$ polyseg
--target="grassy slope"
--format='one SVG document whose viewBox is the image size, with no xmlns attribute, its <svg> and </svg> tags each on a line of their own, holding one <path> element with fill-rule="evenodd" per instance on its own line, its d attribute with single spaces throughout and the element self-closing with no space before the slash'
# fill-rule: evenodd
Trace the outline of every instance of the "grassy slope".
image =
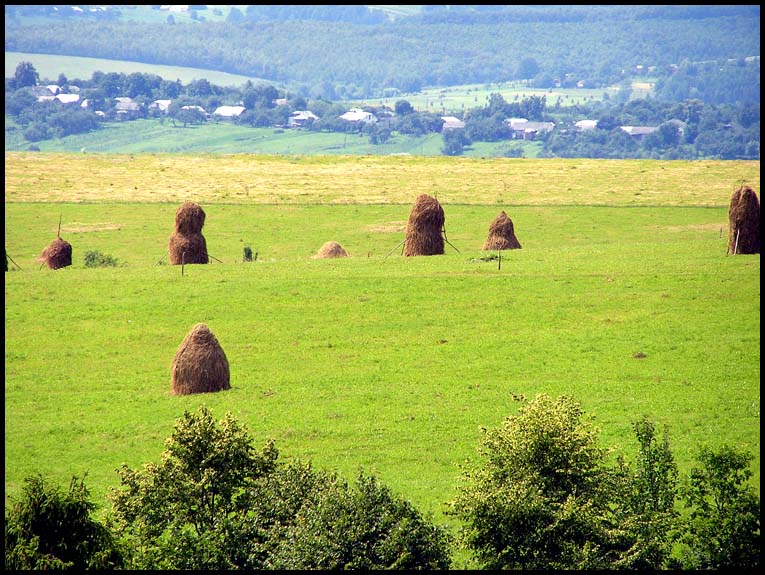
<svg viewBox="0 0 765 575">
<path fill-rule="evenodd" d="M 470 161 L 457 159 L 108 156 L 6 154 L 6 249 L 24 270 L 6 273 L 6 493 L 17 494 L 23 477 L 38 470 L 61 482 L 86 471 L 96 502 L 116 483 L 115 467 L 125 462 L 134 468 L 157 458 L 177 416 L 205 402 L 219 418 L 229 409 L 249 426 L 257 445 L 273 436 L 285 458 L 303 458 L 351 477 L 362 466 L 441 520 L 445 501 L 452 497 L 460 462 L 475 455 L 481 426 L 494 426 L 517 409 L 511 394 L 570 394 L 597 416 L 603 440 L 632 458 L 635 448 L 629 422 L 645 414 L 670 427 L 673 451 L 686 472 L 700 442 L 730 442 L 754 453 L 755 484 L 759 483 L 759 256 L 726 257 L 727 203 L 736 173 L 759 190 L 759 162 Z M 232 391 L 180 398 L 169 396 L 169 366 L 177 346 L 194 323 L 205 321 L 218 337 L 231 363 Z M 445 210 L 450 246 L 444 256 L 404 259 L 396 250 L 414 195 L 423 191 L 438 193 Z M 178 200 L 200 200 L 208 214 L 204 230 L 210 253 L 224 262 L 179 268 L 154 264 L 163 258 Z M 478 260 L 489 223 L 501 208 L 510 214 L 523 249 L 503 254 L 502 265 Z M 54 236 L 61 213 L 63 238 L 74 244 L 74 266 L 55 272 L 39 270 L 33 259 Z M 116 256 L 124 267 L 85 270 L 82 257 L 91 248 Z M 342 260 L 314 260 L 310 257 L 329 238 L 340 242 L 353 257 Z M 240 263 L 244 245 L 260 254 L 255 264 Z M 232 193 L 249 184 L 250 196 Z M 635 196 L 638 186 L 653 193 Z M 167 187 L 150 186 L 167 178 Z"/>
</svg>

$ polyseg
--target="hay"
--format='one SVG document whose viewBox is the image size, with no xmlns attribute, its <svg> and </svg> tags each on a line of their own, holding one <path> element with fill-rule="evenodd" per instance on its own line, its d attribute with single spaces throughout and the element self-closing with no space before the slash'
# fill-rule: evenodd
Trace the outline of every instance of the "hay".
<svg viewBox="0 0 765 575">
<path fill-rule="evenodd" d="M 38 261 L 47 265 L 51 269 L 58 269 L 72 265 L 72 245 L 59 237 L 49 244 L 38 257 Z"/>
<path fill-rule="evenodd" d="M 176 233 L 170 237 L 169 244 L 169 260 L 171 265 L 192 264 L 205 264 L 209 263 L 209 258 L 206 246 L 206 241 L 203 235 L 198 233 L 196 234 L 184 235 Z"/>
<path fill-rule="evenodd" d="M 349 255 L 343 247 L 338 243 L 334 241 L 328 241 L 320 248 L 316 255 L 313 256 L 313 259 L 338 258 L 349 257 Z"/>
<path fill-rule="evenodd" d="M 515 236 L 513 223 L 503 210 L 491 223 L 489 229 L 489 234 L 484 243 L 482 251 L 494 250 L 521 249 L 521 245 Z"/>
<path fill-rule="evenodd" d="M 177 209 L 175 217 L 175 233 L 186 235 L 200 233 L 204 224 L 206 215 L 202 208 L 197 203 L 186 201 Z"/>
<path fill-rule="evenodd" d="M 175 217 L 175 232 L 171 235 L 168 248 L 170 265 L 193 264 L 208 264 L 209 260 L 205 239 L 201 232 L 206 215 L 202 208 L 194 202 L 186 201 L 177 209 Z"/>
<path fill-rule="evenodd" d="M 749 185 L 743 185 L 734 192 L 731 198 L 728 215 L 729 219 L 729 228 L 728 251 L 732 254 L 760 254 L 760 204 L 757 195 Z"/>
<path fill-rule="evenodd" d="M 205 323 L 197 323 L 184 339 L 177 350 L 172 362 L 171 374 L 172 394 L 179 395 L 212 392 L 230 389 L 230 376 L 229 365 L 226 356 L 217 339 Z"/>
<path fill-rule="evenodd" d="M 416 200 L 411 210 L 406 229 L 405 245 L 403 255 L 407 257 L 425 255 L 444 255 L 444 238 L 442 234 L 445 218 L 444 212 L 437 199 L 426 194 L 421 194 Z"/>
</svg>

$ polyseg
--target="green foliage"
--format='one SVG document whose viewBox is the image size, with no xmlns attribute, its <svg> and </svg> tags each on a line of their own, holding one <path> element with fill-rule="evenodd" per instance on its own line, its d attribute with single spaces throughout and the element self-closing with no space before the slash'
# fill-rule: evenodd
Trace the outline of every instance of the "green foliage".
<svg viewBox="0 0 765 575">
<path fill-rule="evenodd" d="M 485 457 L 485 466 L 466 470 L 459 492 L 450 512 L 466 524 L 463 531 L 464 541 L 484 567 L 492 569 L 551 569 L 604 568 L 610 565 L 609 555 L 616 551 L 612 533 L 615 528 L 610 512 L 613 490 L 612 475 L 605 463 L 606 452 L 596 444 L 598 430 L 585 415 L 579 403 L 563 395 L 554 401 L 544 393 L 522 406 L 518 415 L 507 418 L 499 428 L 485 431 L 479 452 Z"/>
<path fill-rule="evenodd" d="M 89 268 L 98 267 L 116 267 L 118 263 L 117 259 L 110 255 L 106 255 L 97 250 L 87 250 L 84 255 L 84 265 Z"/>
<path fill-rule="evenodd" d="M 18 89 L 30 86 L 35 86 L 39 80 L 39 74 L 31 62 L 20 62 L 16 68 L 14 76 L 14 84 L 16 89 Z"/>
<path fill-rule="evenodd" d="M 303 506 L 269 562 L 270 567 L 278 569 L 311 569 L 334 570 L 357 569 L 448 569 L 450 565 L 449 538 L 446 531 L 427 522 L 410 503 L 396 496 L 376 479 L 361 472 L 357 478 L 355 486 L 350 486 L 343 480 L 334 475 L 316 474 L 316 488 Z"/>
<path fill-rule="evenodd" d="M 624 534 L 623 540 L 629 542 L 630 547 L 623 552 L 615 566 L 620 569 L 659 570 L 675 565 L 670 558 L 674 543 L 680 535 L 679 513 L 675 509 L 678 480 L 678 470 L 669 444 L 668 431 L 666 427 L 661 441 L 656 435 L 655 426 L 652 421 L 646 417 L 632 424 L 639 446 L 635 469 L 631 471 L 621 460 L 617 471 L 624 482 L 619 496 L 615 501 L 619 526 Z"/>
<path fill-rule="evenodd" d="M 109 569 L 122 566 L 122 555 L 107 528 L 91 517 L 96 505 L 89 500 L 89 492 L 84 483 L 84 479 L 72 478 L 67 492 L 62 492 L 58 486 L 49 486 L 41 475 L 26 477 L 22 496 L 5 514 L 5 569 L 66 569 Z"/>
<path fill-rule="evenodd" d="M 683 538 L 683 565 L 689 569 L 751 569 L 759 567 L 761 550 L 760 519 L 760 500 L 748 483 L 752 474 L 749 467 L 753 455 L 724 444 L 717 451 L 705 446 L 700 449 L 698 460 L 701 465 L 692 470 L 683 488 L 686 505 L 691 511 L 688 529 Z"/>
<path fill-rule="evenodd" d="M 335 475 L 314 472 L 309 464 L 277 464 L 278 452 L 270 440 L 259 453 L 252 448 L 247 432 L 229 412 L 218 426 L 208 408 L 201 406 L 197 415 L 185 411 L 167 442 L 160 464 L 148 464 L 143 471 L 133 471 L 124 465 L 120 473 L 122 488 L 111 492 L 113 507 L 109 523 L 133 550 L 132 567 L 142 569 L 257 569 L 265 567 L 346 567 L 417 568 L 449 565 L 446 533 L 424 521 L 409 503 L 399 500 L 373 478 L 360 477 L 355 491 Z"/>
</svg>

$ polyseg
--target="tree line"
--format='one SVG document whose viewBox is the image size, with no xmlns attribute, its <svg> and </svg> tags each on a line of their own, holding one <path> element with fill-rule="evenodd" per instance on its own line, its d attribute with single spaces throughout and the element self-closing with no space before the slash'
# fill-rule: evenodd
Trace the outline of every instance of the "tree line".
<svg viewBox="0 0 765 575">
<path fill-rule="evenodd" d="M 463 547 L 481 569 L 567 570 L 756 569 L 760 563 L 760 501 L 750 483 L 752 454 L 727 446 L 699 448 L 697 462 L 688 475 L 681 475 L 674 461 L 666 425 L 661 434 L 648 416 L 632 422 L 638 450 L 633 462 L 619 455 L 614 462 L 599 441 L 599 430 L 576 399 L 541 394 L 531 401 L 519 396 L 520 410 L 495 428 L 483 430 L 478 459 L 464 464 L 454 500 L 446 502 L 447 514 L 459 522 L 458 533 L 436 523 L 376 477 L 361 470 L 353 482 L 333 472 L 315 469 L 310 462 L 283 462 L 272 440 L 256 450 L 246 427 L 229 413 L 218 423 L 204 404 L 196 413 L 185 412 L 166 441 L 160 462 L 136 470 L 123 465 L 118 471 L 120 486 L 109 491 L 110 506 L 103 519 L 97 517 L 84 478 L 73 477 L 67 492 L 38 475 L 26 478 L 22 495 L 5 512 L 5 569 L 449 569 L 455 548 Z"/>
<path fill-rule="evenodd" d="M 564 107 L 559 100 L 549 107 L 545 96 L 533 96 L 510 102 L 498 93 L 491 94 L 487 104 L 463 111 L 464 129 L 442 131 L 443 122 L 441 114 L 416 111 L 406 99 L 398 100 L 393 109 L 382 106 L 366 106 L 380 121 L 373 124 L 353 124 L 339 118 L 348 108 L 340 102 L 306 98 L 265 83 L 248 82 L 240 87 L 220 87 L 202 78 L 186 84 L 165 80 L 154 74 L 94 72 L 90 80 L 70 79 L 60 73 L 56 83 L 65 91 L 76 85 L 82 100 L 88 100 L 87 108 L 52 102 L 38 102 L 28 89 L 41 81 L 32 63 L 20 62 L 13 78 L 6 78 L 5 112 L 18 123 L 26 139 L 31 142 L 97 130 L 103 120 L 117 119 L 117 97 L 126 96 L 134 99 L 138 106 L 131 118 L 167 118 L 176 125 L 185 126 L 209 121 L 207 114 L 222 105 L 244 105 L 245 111 L 231 122 L 254 127 L 288 126 L 292 112 L 310 110 L 318 117 L 306 123 L 305 129 L 316 131 L 355 132 L 368 136 L 371 144 L 384 144 L 397 134 L 421 136 L 442 132 L 444 155 L 460 155 L 474 142 L 509 141 L 507 155 L 522 155 L 522 145 L 512 142 L 513 133 L 506 120 L 513 117 L 555 123 L 555 130 L 537 134 L 544 157 L 699 159 L 704 158 L 735 159 L 759 159 L 760 106 L 758 102 L 710 105 L 695 98 L 674 102 L 650 98 L 629 100 L 629 91 L 612 99 Z M 648 126 L 659 128 L 640 142 L 622 131 L 620 126 Z M 596 130 L 581 131 L 574 124 L 582 119 L 598 120 Z M 150 106 L 157 98 L 173 101 L 166 113 Z"/>
<path fill-rule="evenodd" d="M 647 73 L 659 78 L 670 78 L 682 62 L 724 62 L 759 55 L 759 7 L 743 6 L 648 7 L 616 6 L 583 7 L 503 6 L 497 9 L 427 9 L 423 14 L 376 22 L 380 14 L 363 6 L 250 6 L 228 21 L 163 24 L 64 18 L 31 25 L 7 15 L 5 50 L 12 51 L 82 56 L 209 69 L 249 76 L 280 84 L 301 96 L 331 100 L 372 98 L 420 91 L 423 87 L 530 80 L 542 88 L 551 82 L 582 82 L 588 87 L 603 87 Z M 759 100 L 759 61 L 738 70 L 700 68 L 691 85 L 704 92 L 705 103 L 723 103 L 706 97 L 751 98 L 751 90 L 742 92 L 739 88 L 754 85 Z M 680 95 L 683 89 L 672 89 L 666 95 Z M 706 41 L 713 29 L 715 41 Z"/>
</svg>

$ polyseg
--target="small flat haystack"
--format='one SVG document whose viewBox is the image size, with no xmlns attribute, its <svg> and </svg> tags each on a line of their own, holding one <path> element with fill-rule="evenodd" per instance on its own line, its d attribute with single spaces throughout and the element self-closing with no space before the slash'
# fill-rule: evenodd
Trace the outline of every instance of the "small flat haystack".
<svg viewBox="0 0 765 575">
<path fill-rule="evenodd" d="M 169 244 L 169 259 L 171 265 L 192 264 L 205 264 L 209 263 L 209 258 L 206 246 L 206 241 L 203 235 L 199 233 L 186 235 L 175 233 L 170 237 Z"/>
<path fill-rule="evenodd" d="M 175 232 L 184 235 L 200 233 L 204 224 L 206 215 L 203 209 L 197 203 L 186 201 L 177 209 L 175 217 Z"/>
<path fill-rule="evenodd" d="M 521 245 L 515 236 L 513 222 L 506 214 L 504 210 L 491 222 L 489 230 L 489 234 L 482 248 L 484 251 L 495 250 L 521 249 Z"/>
<path fill-rule="evenodd" d="M 749 185 L 743 185 L 734 192 L 731 198 L 728 215 L 729 219 L 729 230 L 728 251 L 732 254 L 760 254 L 760 204 L 757 195 Z"/>
<path fill-rule="evenodd" d="M 343 247 L 338 243 L 334 241 L 328 241 L 320 248 L 316 255 L 312 256 L 314 259 L 337 258 L 349 257 L 349 255 Z"/>
<path fill-rule="evenodd" d="M 217 339 L 205 323 L 198 323 L 192 329 L 179 346 L 172 362 L 171 373 L 172 393 L 176 395 L 184 395 L 198 393 L 215 392 L 230 389 L 230 376 L 229 365 L 226 356 Z"/>
<path fill-rule="evenodd" d="M 38 257 L 38 261 L 47 265 L 51 269 L 58 269 L 72 265 L 72 245 L 59 237 L 49 244 Z"/>
<path fill-rule="evenodd" d="M 404 252 L 405 257 L 427 255 L 444 255 L 444 245 L 443 228 L 445 220 L 444 212 L 437 199 L 426 194 L 421 194 L 416 200 L 412 208 L 407 225 Z"/>
</svg>

